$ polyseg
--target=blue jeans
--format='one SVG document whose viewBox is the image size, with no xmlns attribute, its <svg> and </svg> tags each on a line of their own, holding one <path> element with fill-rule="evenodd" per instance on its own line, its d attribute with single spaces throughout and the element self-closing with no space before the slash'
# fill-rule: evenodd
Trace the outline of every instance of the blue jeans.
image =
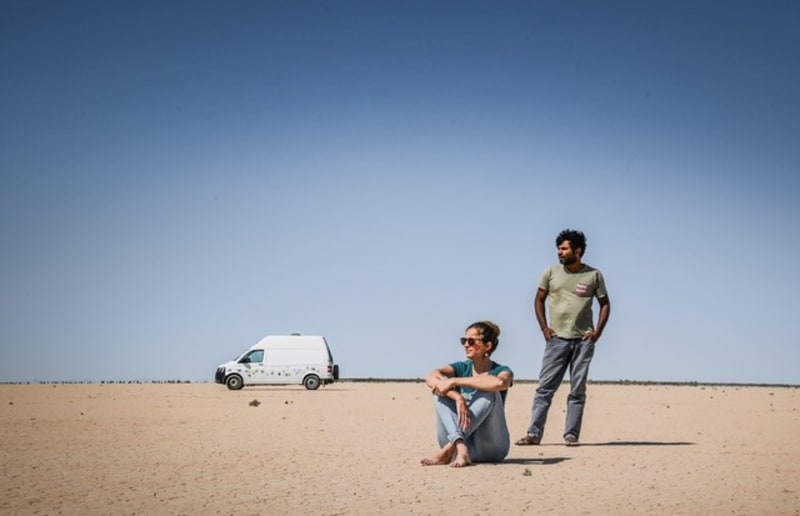
<svg viewBox="0 0 800 516">
<path fill-rule="evenodd" d="M 471 460 L 475 462 L 499 462 L 505 458 L 510 448 L 510 440 L 504 412 L 504 405 L 499 392 L 490 392 L 476 391 L 467 404 L 470 415 L 471 426 L 465 433 L 459 426 L 456 405 L 454 400 L 445 397 L 435 396 L 435 409 L 437 421 L 437 440 L 440 447 L 444 447 L 448 443 L 454 442 L 458 439 L 463 439 L 468 448 Z"/>
<path fill-rule="evenodd" d="M 547 415 L 553 396 L 561 383 L 568 367 L 570 372 L 570 392 L 568 396 L 564 436 L 570 434 L 579 439 L 586 397 L 586 385 L 590 363 L 594 353 L 595 345 L 593 341 L 578 338 L 572 339 L 566 339 L 555 336 L 546 345 L 538 385 L 533 402 L 530 425 L 527 431 L 528 435 L 538 438 L 543 436 Z"/>
</svg>

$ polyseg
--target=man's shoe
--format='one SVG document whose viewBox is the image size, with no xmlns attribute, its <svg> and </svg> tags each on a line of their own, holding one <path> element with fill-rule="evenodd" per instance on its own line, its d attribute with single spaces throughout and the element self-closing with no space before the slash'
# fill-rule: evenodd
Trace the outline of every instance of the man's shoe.
<svg viewBox="0 0 800 516">
<path fill-rule="evenodd" d="M 522 438 L 516 441 L 514 445 L 522 446 L 539 445 L 542 439 L 538 437 L 534 437 L 530 435 L 527 435 Z"/>
<path fill-rule="evenodd" d="M 578 438 L 575 436 L 571 434 L 567 434 L 564 438 L 566 446 L 579 446 Z"/>
</svg>

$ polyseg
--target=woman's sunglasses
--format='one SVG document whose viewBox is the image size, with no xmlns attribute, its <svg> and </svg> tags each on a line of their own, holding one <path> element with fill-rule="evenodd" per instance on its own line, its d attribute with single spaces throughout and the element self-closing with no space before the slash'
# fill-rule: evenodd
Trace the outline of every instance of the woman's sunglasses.
<svg viewBox="0 0 800 516">
<path fill-rule="evenodd" d="M 484 340 L 481 338 L 475 338 L 471 337 L 469 338 L 462 337 L 460 340 L 462 346 L 467 345 L 471 346 L 475 345 L 476 342 L 481 342 Z"/>
</svg>

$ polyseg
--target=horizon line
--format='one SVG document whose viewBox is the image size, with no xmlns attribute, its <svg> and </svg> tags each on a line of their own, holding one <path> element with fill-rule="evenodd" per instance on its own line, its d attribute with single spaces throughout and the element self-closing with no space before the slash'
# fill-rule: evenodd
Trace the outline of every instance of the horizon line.
<svg viewBox="0 0 800 516">
<path fill-rule="evenodd" d="M 755 382 L 717 382 L 695 381 L 678 381 L 638 380 L 621 379 L 619 380 L 588 380 L 588 384 L 603 385 L 654 385 L 667 386 L 756 387 L 794 388 L 800 388 L 800 384 Z M 200 384 L 215 383 L 214 380 L 188 380 L 184 379 L 156 380 L 39 380 L 17 381 L 0 381 L 0 385 L 94 385 L 155 384 Z M 341 378 L 333 383 L 419 383 L 424 382 L 424 378 L 398 378 L 364 377 L 362 378 Z M 538 383 L 538 379 L 515 379 L 514 383 L 530 384 Z M 563 380 L 561 384 L 568 384 L 570 380 Z M 284 386 L 276 384 L 277 387 Z"/>
</svg>

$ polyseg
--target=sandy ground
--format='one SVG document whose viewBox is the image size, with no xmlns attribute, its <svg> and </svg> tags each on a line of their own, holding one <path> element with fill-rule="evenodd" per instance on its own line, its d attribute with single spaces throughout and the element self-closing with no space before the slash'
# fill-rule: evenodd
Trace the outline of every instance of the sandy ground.
<svg viewBox="0 0 800 516">
<path fill-rule="evenodd" d="M 480 514 L 570 513 L 579 514 L 800 514 L 800 389 L 780 387 L 590 385 L 581 447 L 565 448 L 561 439 L 567 384 L 558 391 L 543 444 L 536 447 L 513 447 L 506 462 L 459 469 L 443 466 L 421 467 L 419 460 L 434 450 L 432 400 L 422 382 L 342 382 L 313 391 L 292 387 L 247 388 L 236 393 L 216 384 L 170 384 L 0 385 L 0 514 Z M 506 410 L 513 440 L 524 434 L 535 383 L 517 383 L 510 392 Z"/>
</svg>

